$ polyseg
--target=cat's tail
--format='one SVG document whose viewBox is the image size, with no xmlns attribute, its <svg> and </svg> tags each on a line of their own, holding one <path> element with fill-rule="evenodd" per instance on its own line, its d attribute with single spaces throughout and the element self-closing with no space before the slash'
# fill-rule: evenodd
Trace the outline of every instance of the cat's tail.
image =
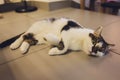
<svg viewBox="0 0 120 80">
<path fill-rule="evenodd" d="M 24 32 L 11 38 L 7 40 L 0 43 L 0 48 L 3 48 L 8 46 L 21 36 L 23 33 L 24 35 Z"/>
</svg>

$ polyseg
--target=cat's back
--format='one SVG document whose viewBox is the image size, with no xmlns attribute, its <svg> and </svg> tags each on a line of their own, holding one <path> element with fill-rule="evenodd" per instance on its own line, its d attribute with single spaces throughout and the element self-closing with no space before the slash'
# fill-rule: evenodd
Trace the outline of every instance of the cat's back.
<svg viewBox="0 0 120 80">
<path fill-rule="evenodd" d="M 43 31 L 51 29 L 52 23 L 47 20 L 40 20 L 42 21 L 38 21 L 32 24 L 32 25 L 28 30 L 27 32 L 36 33 L 36 34 Z"/>
<path fill-rule="evenodd" d="M 48 19 L 43 20 L 39 21 L 38 21 L 33 24 L 32 25 L 28 30 L 27 33 L 32 33 L 36 34 L 40 33 L 44 31 L 45 32 L 53 32 L 51 31 L 58 33 L 59 33 L 64 26 L 68 24 L 69 20 L 70 19 L 64 18 L 50 18 Z"/>
</svg>

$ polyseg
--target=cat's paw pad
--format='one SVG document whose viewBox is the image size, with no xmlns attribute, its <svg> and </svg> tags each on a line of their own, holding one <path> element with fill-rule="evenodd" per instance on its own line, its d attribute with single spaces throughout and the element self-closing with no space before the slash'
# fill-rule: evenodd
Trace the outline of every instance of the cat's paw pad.
<svg viewBox="0 0 120 80">
<path fill-rule="evenodd" d="M 54 55 L 58 55 L 59 53 L 59 52 L 58 48 L 52 48 L 49 52 L 48 54 L 52 56 Z"/>
<path fill-rule="evenodd" d="M 17 44 L 13 43 L 10 45 L 10 49 L 14 50 L 18 48 L 20 46 Z"/>
</svg>

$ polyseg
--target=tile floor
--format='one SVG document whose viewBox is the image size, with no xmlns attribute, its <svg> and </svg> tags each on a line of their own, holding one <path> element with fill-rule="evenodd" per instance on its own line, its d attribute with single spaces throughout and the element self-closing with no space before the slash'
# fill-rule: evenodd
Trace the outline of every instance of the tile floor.
<svg viewBox="0 0 120 80">
<path fill-rule="evenodd" d="M 26 55 L 22 55 L 19 50 L 12 51 L 7 47 L 3 49 L 0 49 L 0 80 L 120 80 L 120 56 L 111 52 L 106 56 L 100 58 L 96 58 L 90 57 L 85 54 L 82 52 L 72 52 L 68 54 L 59 56 L 50 56 L 47 54 L 50 47 L 46 45 L 38 46 L 39 45 L 31 47 L 30 51 Z M 113 49 L 115 51 L 120 53 L 120 36 L 119 38 L 120 30 L 120 16 L 116 16 L 105 14 L 80 10 L 71 8 L 65 8 L 67 9 L 62 9 L 54 11 L 48 12 L 50 11 L 39 10 L 35 12 L 27 13 L 21 13 L 11 12 L 5 13 L 3 14 L 4 18 L 0 20 L 0 42 L 1 42 L 7 39 L 27 30 L 32 23 L 39 20 L 51 17 L 68 17 L 74 19 L 79 22 L 80 22 L 80 24 L 86 27 L 95 29 L 96 28 L 100 26 L 104 27 L 102 34 L 105 39 L 109 42 L 111 43 L 115 43 L 116 45 Z"/>
</svg>

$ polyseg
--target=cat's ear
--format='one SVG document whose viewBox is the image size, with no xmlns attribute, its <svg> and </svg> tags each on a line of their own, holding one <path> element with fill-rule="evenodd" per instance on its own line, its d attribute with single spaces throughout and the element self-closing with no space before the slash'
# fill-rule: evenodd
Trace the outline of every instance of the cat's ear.
<svg viewBox="0 0 120 80">
<path fill-rule="evenodd" d="M 101 26 L 102 27 L 98 27 L 94 32 L 94 36 L 99 37 L 101 34 L 103 27 Z"/>
</svg>

